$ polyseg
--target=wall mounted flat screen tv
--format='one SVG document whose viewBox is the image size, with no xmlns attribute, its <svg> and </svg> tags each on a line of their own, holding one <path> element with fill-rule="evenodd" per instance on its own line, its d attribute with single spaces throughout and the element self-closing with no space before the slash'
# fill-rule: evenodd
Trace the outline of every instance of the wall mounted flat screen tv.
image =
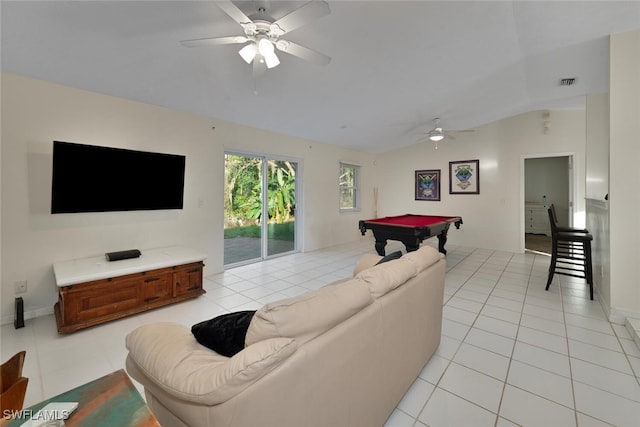
<svg viewBox="0 0 640 427">
<path fill-rule="evenodd" d="M 183 209 L 185 156 L 179 155 L 148 152 L 54 141 L 53 147 L 52 199 L 51 214 L 70 213 L 174 209 Z"/>
</svg>

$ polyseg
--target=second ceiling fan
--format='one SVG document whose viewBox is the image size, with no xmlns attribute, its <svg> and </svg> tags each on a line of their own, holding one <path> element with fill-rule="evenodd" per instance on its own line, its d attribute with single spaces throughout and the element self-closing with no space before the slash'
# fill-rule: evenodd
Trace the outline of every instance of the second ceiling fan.
<svg viewBox="0 0 640 427">
<path fill-rule="evenodd" d="M 268 1 L 257 2 L 258 6 L 255 14 L 248 16 L 229 0 L 215 2 L 221 9 L 242 27 L 244 35 L 182 40 L 181 44 L 186 47 L 212 46 L 230 44 L 246 44 L 238 53 L 249 64 L 253 64 L 253 76 L 261 75 L 266 69 L 274 68 L 281 62 L 275 52 L 276 49 L 319 65 L 327 65 L 332 59 L 328 56 L 280 37 L 312 21 L 330 14 L 329 4 L 322 0 L 313 0 L 281 18 L 276 20 L 267 13 Z"/>
<path fill-rule="evenodd" d="M 475 131 L 470 129 L 464 130 L 445 130 L 440 124 L 440 118 L 434 119 L 435 127 L 428 132 L 420 141 L 431 140 L 434 144 L 435 149 L 439 148 L 438 147 L 438 143 L 444 139 L 455 139 L 454 134 L 474 132 Z"/>
</svg>

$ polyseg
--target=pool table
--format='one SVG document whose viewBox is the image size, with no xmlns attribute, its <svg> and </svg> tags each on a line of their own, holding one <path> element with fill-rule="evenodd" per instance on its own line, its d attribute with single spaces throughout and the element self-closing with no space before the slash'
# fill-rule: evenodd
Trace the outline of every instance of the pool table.
<svg viewBox="0 0 640 427">
<path fill-rule="evenodd" d="M 446 254 L 445 245 L 449 228 L 452 222 L 458 230 L 463 222 L 461 217 L 457 216 L 440 216 L 407 214 L 405 215 L 386 217 L 359 221 L 359 228 L 363 236 L 368 229 L 372 230 L 375 238 L 375 249 L 379 255 L 384 256 L 387 240 L 395 240 L 400 241 L 405 245 L 407 252 L 414 251 L 418 249 L 423 240 L 436 236 L 438 237 L 438 249 L 441 253 Z"/>
</svg>

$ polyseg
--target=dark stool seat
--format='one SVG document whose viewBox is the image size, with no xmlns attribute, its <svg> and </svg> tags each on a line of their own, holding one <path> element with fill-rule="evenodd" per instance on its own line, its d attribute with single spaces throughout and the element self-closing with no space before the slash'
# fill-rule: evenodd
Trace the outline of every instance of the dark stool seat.
<svg viewBox="0 0 640 427">
<path fill-rule="evenodd" d="M 558 225 L 558 222 L 554 204 L 551 204 L 549 208 L 551 210 L 553 217 L 553 221 L 555 224 L 557 231 L 562 232 L 571 232 L 588 233 L 588 230 L 574 227 L 562 226 Z"/>
<path fill-rule="evenodd" d="M 552 253 L 547 284 L 545 289 L 548 290 L 555 274 L 584 278 L 590 286 L 590 299 L 593 300 L 593 276 L 592 267 L 591 244 L 593 237 L 586 229 L 575 229 L 563 227 L 561 232 L 556 223 L 553 204 L 548 211 L 552 234 Z"/>
</svg>

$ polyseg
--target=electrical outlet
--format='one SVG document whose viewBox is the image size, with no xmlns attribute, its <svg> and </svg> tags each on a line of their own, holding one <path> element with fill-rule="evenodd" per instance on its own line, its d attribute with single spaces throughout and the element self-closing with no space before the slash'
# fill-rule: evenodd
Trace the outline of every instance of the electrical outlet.
<svg viewBox="0 0 640 427">
<path fill-rule="evenodd" d="M 19 294 L 26 293 L 27 291 L 27 281 L 25 280 L 20 280 L 22 281 L 17 281 L 14 283 L 15 289 L 15 294 Z"/>
</svg>

